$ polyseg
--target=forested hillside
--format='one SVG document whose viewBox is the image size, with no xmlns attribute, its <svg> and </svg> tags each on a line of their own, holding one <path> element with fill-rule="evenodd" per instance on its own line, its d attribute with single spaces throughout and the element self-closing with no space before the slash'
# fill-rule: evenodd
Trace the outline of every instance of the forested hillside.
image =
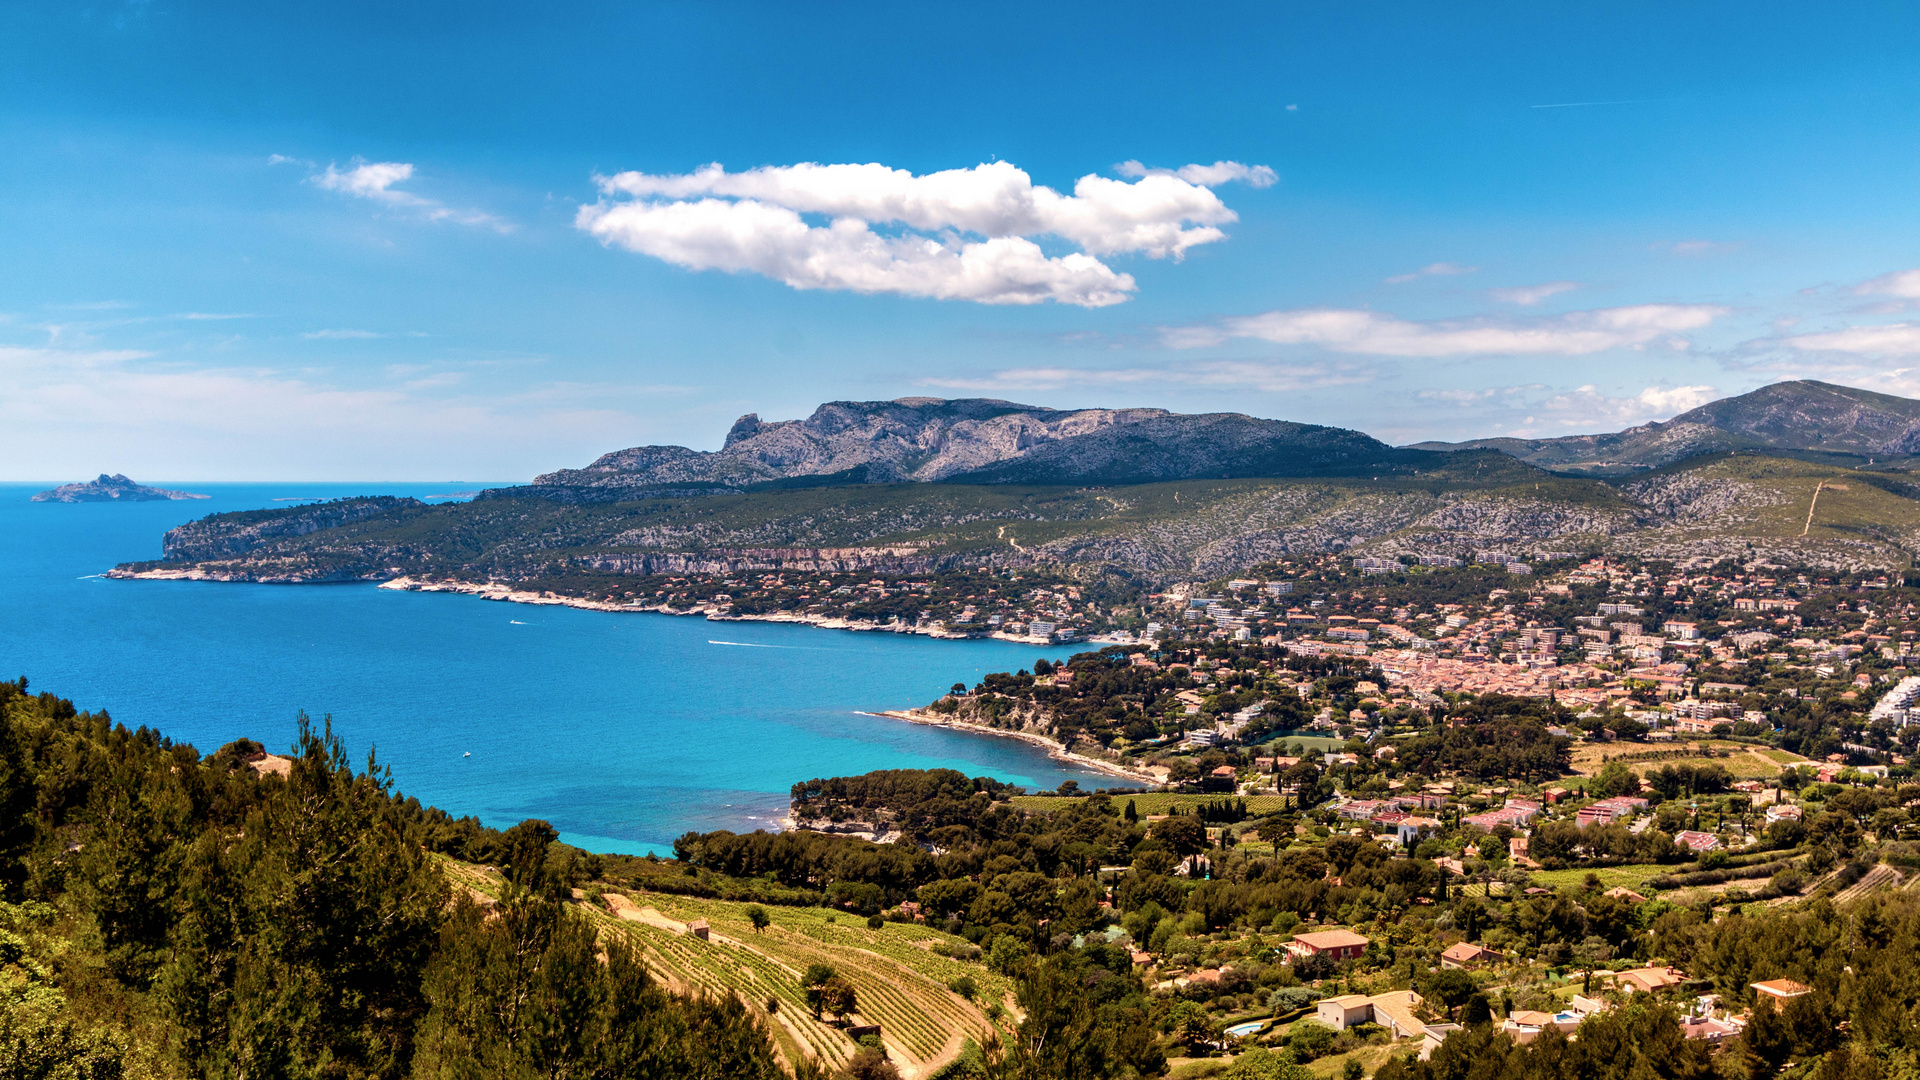
<svg viewBox="0 0 1920 1080">
<path fill-rule="evenodd" d="M 564 897 L 584 868 L 555 846 L 544 822 L 496 833 L 398 797 L 372 758 L 357 772 L 331 729 L 304 723 L 287 777 L 261 776 L 245 762 L 258 748 L 238 743 L 207 757 L 146 728 L 133 732 L 49 694 L 29 695 L 25 679 L 0 685 L 0 1057 L 0 1077 L 71 1077 L 771 1077 L 782 1075 L 765 1032 L 734 998 L 675 995 L 654 982 L 625 940 L 599 934 Z M 440 864 L 449 856 L 498 864 L 506 884 L 497 903 L 451 888 Z"/>
</svg>

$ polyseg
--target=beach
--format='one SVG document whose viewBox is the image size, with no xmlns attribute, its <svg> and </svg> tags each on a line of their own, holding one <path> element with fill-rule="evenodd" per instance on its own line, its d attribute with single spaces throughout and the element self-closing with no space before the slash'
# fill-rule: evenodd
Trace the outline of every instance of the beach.
<svg viewBox="0 0 1920 1080">
<path fill-rule="evenodd" d="M 1132 769 L 1101 759 L 1069 751 L 1050 738 L 1029 732 L 1000 729 L 964 721 L 950 719 L 922 710 L 890 710 L 867 714 L 976 734 L 1016 739 L 1047 750 L 1050 759 L 1151 786 L 1158 786 L 1163 781 L 1149 773 Z"/>
</svg>

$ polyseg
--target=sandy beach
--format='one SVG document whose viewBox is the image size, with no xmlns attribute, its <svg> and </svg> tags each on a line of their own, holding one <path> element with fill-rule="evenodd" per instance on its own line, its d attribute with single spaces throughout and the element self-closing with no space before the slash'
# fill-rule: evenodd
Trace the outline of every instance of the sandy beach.
<svg viewBox="0 0 1920 1080">
<path fill-rule="evenodd" d="M 1050 758 L 1150 786 L 1157 786 L 1162 782 L 1152 775 L 1089 756 L 1068 751 L 1052 739 L 1028 732 L 999 729 L 973 723 L 945 718 L 937 714 L 917 710 L 888 710 L 868 714 L 925 725 L 944 727 L 976 734 L 1012 738 L 1046 749 Z"/>
</svg>

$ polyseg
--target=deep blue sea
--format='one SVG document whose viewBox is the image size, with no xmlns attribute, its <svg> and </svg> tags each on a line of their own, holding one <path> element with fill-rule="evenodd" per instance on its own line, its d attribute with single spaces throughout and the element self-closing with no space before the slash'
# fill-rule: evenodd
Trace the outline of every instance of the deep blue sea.
<svg viewBox="0 0 1920 1080">
<path fill-rule="evenodd" d="M 859 715 L 927 703 L 955 682 L 1031 665 L 1042 653 L 1037 647 L 646 614 L 601 613 L 346 585 L 293 586 L 109 580 L 96 576 L 119 562 L 158 557 L 164 530 L 205 514 L 356 494 L 439 495 L 483 484 L 187 484 L 142 477 L 141 482 L 213 495 L 211 500 L 125 504 L 32 503 L 28 497 L 52 484 L 0 484 L 0 565 L 8 600 L 0 622 L 0 670 L 133 726 L 146 725 L 208 753 L 236 737 L 254 737 L 278 752 L 291 745 L 298 712 L 328 717 L 359 763 L 371 745 L 407 795 L 500 828 L 530 817 L 550 820 L 568 842 L 602 852 L 665 852 L 684 830 L 753 829 L 783 817 L 789 786 L 803 779 L 887 768 L 949 767 L 1043 789 L 1073 778 L 1089 788 L 1118 782 L 1057 764 L 1026 744 Z"/>
</svg>

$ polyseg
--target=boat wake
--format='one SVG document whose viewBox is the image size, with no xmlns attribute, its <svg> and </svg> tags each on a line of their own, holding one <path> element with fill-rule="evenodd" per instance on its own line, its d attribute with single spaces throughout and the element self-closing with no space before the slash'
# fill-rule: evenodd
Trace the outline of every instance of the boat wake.
<svg viewBox="0 0 1920 1080">
<path fill-rule="evenodd" d="M 780 649 L 787 649 L 800 648 L 793 646 L 785 646 L 756 643 L 749 643 L 715 640 L 709 639 L 708 644 L 741 647 Z"/>
</svg>

